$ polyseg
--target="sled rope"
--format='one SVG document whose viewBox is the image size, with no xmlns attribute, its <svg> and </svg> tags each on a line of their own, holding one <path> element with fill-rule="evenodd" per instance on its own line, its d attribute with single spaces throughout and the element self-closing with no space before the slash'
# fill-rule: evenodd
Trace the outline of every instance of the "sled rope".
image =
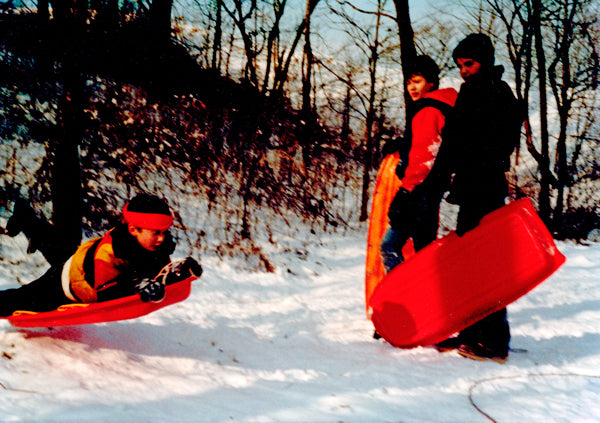
<svg viewBox="0 0 600 423">
<path fill-rule="evenodd" d="M 600 375 L 592 375 L 577 373 L 530 373 L 522 375 L 504 376 L 492 377 L 479 380 L 474 382 L 469 388 L 468 395 L 469 401 L 474 408 L 482 415 L 488 419 L 491 423 L 498 423 L 497 421 L 479 407 L 475 402 L 473 398 L 473 391 L 479 386 L 488 382 L 500 380 L 509 380 L 522 378 L 537 377 L 582 377 L 587 378 L 600 379 Z"/>
</svg>

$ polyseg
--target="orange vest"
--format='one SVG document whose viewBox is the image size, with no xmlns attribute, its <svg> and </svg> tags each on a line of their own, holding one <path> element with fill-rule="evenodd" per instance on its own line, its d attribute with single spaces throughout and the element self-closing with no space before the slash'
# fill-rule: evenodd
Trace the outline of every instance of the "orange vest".
<svg viewBox="0 0 600 423">
<path fill-rule="evenodd" d="M 81 302 L 93 302 L 97 301 L 97 292 L 110 286 L 117 283 L 116 279 L 119 275 L 125 261 L 115 257 L 112 242 L 111 232 L 108 232 L 104 237 L 92 239 L 82 244 L 65 264 L 63 269 L 62 280 L 65 295 L 74 301 Z M 95 251 L 89 250 L 95 246 Z M 88 257 L 88 253 L 94 255 Z"/>
</svg>

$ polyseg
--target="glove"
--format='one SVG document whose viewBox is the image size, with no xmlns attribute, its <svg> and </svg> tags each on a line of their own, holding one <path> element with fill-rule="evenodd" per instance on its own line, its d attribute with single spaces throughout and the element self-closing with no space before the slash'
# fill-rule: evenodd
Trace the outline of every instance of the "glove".
<svg viewBox="0 0 600 423">
<path fill-rule="evenodd" d="M 162 282 L 153 279 L 145 278 L 138 281 L 135 285 L 135 291 L 139 294 L 142 301 L 145 302 L 161 302 L 165 295 L 165 288 Z"/>
<path fill-rule="evenodd" d="M 395 139 L 391 139 L 386 142 L 383 146 L 381 150 L 381 153 L 382 157 L 385 157 L 398 151 L 399 151 L 402 139 L 396 138 Z"/>
<path fill-rule="evenodd" d="M 388 213 L 390 224 L 394 229 L 404 224 L 405 226 L 410 220 L 414 213 L 414 203 L 412 194 L 404 188 L 400 188 L 396 194 L 389 208 Z"/>
<path fill-rule="evenodd" d="M 408 166 L 408 160 L 401 155 L 400 160 L 397 165 L 395 171 L 397 177 L 401 180 L 404 178 L 406 170 Z"/>
<path fill-rule="evenodd" d="M 192 276 L 201 277 L 203 270 L 200 264 L 196 260 L 191 257 L 184 258 L 184 260 L 173 267 L 172 272 L 179 275 L 183 276 L 185 278 Z"/>
<path fill-rule="evenodd" d="M 187 257 L 187 258 L 183 260 L 178 262 L 174 262 L 167 275 L 166 280 L 167 285 L 184 280 L 191 276 L 194 276 L 198 278 L 202 275 L 203 270 L 200 264 L 196 260 L 191 257 Z"/>
</svg>

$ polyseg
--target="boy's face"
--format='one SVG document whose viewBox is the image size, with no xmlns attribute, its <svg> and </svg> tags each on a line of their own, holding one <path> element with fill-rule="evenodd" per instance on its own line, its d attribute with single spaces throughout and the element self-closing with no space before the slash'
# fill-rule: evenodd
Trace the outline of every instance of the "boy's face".
<svg viewBox="0 0 600 423">
<path fill-rule="evenodd" d="M 151 229 L 139 228 L 129 224 L 128 228 L 131 235 L 135 237 L 140 245 L 147 250 L 152 251 L 156 251 L 163 242 L 165 238 L 165 231 L 155 230 Z"/>
<path fill-rule="evenodd" d="M 479 72 L 481 68 L 481 64 L 473 59 L 467 58 L 457 58 L 456 62 L 461 76 L 465 81 L 471 77 Z"/>
<path fill-rule="evenodd" d="M 407 84 L 407 90 L 412 100 L 416 101 L 423 97 L 426 93 L 431 91 L 435 85 L 427 81 L 423 76 L 419 75 L 412 75 Z"/>
</svg>

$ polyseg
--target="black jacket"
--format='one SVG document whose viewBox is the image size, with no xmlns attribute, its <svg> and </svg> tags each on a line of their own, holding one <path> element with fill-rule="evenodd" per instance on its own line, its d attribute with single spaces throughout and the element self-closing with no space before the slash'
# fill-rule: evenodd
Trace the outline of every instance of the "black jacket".
<svg viewBox="0 0 600 423">
<path fill-rule="evenodd" d="M 500 79 L 504 68 L 498 66 L 487 72 L 482 72 L 472 77 L 462 85 L 454 107 L 449 115 L 442 133 L 443 140 L 442 147 L 447 172 L 454 174 L 450 191 L 457 204 L 461 204 L 484 191 L 503 198 L 509 193 L 505 173 L 510 167 L 510 156 L 518 144 L 523 116 L 522 106 L 518 102 L 508 84 Z"/>
</svg>

